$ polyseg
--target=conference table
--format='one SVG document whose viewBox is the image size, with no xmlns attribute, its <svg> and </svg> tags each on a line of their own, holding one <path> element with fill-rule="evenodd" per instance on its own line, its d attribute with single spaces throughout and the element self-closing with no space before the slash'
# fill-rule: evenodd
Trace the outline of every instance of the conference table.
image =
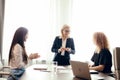
<svg viewBox="0 0 120 80">
<path fill-rule="evenodd" d="M 71 67 L 69 65 L 68 67 L 58 66 L 57 71 L 58 72 L 49 71 L 51 70 L 50 66 L 46 65 L 37 64 L 33 65 L 25 69 L 27 70 L 25 72 L 20 79 L 21 80 L 82 80 L 82 79 L 74 77 L 74 75 L 73 75 Z M 116 79 L 112 77 L 102 73 L 98 73 L 100 74 L 91 74 L 91 79 L 94 80 L 114 80 Z M 44 68 L 48 68 L 48 70 L 40 70 L 39 71 L 39 67 L 41 69 L 41 68 L 46 69 Z"/>
</svg>

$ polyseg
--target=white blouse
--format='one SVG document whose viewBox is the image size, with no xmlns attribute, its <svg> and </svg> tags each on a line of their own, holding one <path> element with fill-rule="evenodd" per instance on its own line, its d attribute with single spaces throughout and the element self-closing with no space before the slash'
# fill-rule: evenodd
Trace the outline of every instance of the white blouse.
<svg viewBox="0 0 120 80">
<path fill-rule="evenodd" d="M 20 68 L 25 67 L 25 63 L 23 61 L 23 55 L 22 57 L 23 52 L 23 48 L 20 46 L 22 45 L 16 44 L 12 50 L 12 57 L 10 61 L 10 66 L 13 68 Z"/>
<path fill-rule="evenodd" d="M 62 41 L 62 47 L 65 48 L 66 48 L 66 41 L 67 39 L 63 40 Z M 61 55 L 64 56 L 65 52 L 64 50 L 62 53 L 61 51 Z"/>
</svg>

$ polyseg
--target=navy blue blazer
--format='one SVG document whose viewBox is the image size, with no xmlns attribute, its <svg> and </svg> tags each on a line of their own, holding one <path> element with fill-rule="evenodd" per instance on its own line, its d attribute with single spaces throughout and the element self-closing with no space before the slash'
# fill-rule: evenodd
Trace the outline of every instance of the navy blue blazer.
<svg viewBox="0 0 120 80">
<path fill-rule="evenodd" d="M 64 57 L 63 55 L 62 57 L 61 52 L 58 52 L 58 49 L 60 49 L 62 45 L 62 38 L 61 38 L 58 36 L 57 36 L 54 41 L 51 51 L 55 53 L 54 58 L 53 60 L 58 62 L 58 65 L 70 65 L 70 61 L 69 63 L 70 58 L 70 54 L 75 54 L 75 49 L 74 42 L 73 38 L 68 38 L 66 42 L 66 48 L 71 48 L 71 52 L 65 51 Z"/>
</svg>

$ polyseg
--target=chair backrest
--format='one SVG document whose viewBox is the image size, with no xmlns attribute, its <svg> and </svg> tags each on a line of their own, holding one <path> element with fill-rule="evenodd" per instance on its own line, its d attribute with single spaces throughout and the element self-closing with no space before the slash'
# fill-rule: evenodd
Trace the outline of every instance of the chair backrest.
<svg viewBox="0 0 120 80">
<path fill-rule="evenodd" d="M 113 55 L 114 60 L 114 64 L 115 70 L 120 70 L 120 47 L 116 47 L 114 50 Z"/>
<path fill-rule="evenodd" d="M 113 51 L 113 53 L 114 65 L 116 77 L 118 79 L 120 79 L 120 61 L 119 63 L 120 59 L 120 47 L 115 47 Z"/>
<path fill-rule="evenodd" d="M 0 71 L 3 67 L 3 65 L 1 59 L 0 62 Z"/>
</svg>

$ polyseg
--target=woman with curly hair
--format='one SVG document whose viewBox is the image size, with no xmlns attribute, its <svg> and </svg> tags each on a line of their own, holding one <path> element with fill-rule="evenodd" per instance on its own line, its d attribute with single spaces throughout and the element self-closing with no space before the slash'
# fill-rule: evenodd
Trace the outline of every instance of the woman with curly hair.
<svg viewBox="0 0 120 80">
<path fill-rule="evenodd" d="M 94 53 L 91 59 L 94 63 L 93 65 L 89 66 L 90 71 L 91 70 L 95 70 L 99 72 L 107 73 L 111 73 L 112 71 L 111 72 L 112 62 L 112 57 L 111 53 L 109 49 L 109 45 L 106 35 L 102 32 L 95 32 L 93 36 L 93 41 L 96 46 L 95 52 Z"/>
</svg>

